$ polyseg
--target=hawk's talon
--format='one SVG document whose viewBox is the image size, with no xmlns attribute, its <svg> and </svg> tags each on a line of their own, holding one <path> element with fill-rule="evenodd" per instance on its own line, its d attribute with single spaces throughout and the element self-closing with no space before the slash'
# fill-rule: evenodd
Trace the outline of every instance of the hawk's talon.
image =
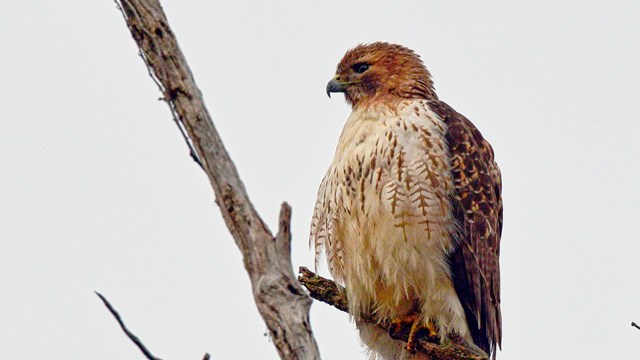
<svg viewBox="0 0 640 360">
<path fill-rule="evenodd" d="M 416 346 L 415 341 L 416 343 L 416 337 L 419 331 L 419 330 L 423 328 L 423 326 L 420 321 L 414 321 L 414 322 L 411 327 L 408 338 L 406 346 L 407 351 L 413 354 L 416 352 Z"/>
<path fill-rule="evenodd" d="M 412 313 L 405 316 L 393 319 L 389 330 L 390 336 L 400 336 L 408 326 L 410 326 L 409 330 L 407 343 L 405 347 L 407 351 L 413 354 L 416 352 L 416 341 L 420 332 L 423 330 L 427 330 L 428 332 L 427 336 L 432 339 L 437 339 L 439 338 L 437 326 L 430 319 L 425 325 L 418 313 Z"/>
<path fill-rule="evenodd" d="M 425 326 L 421 321 L 416 321 L 412 324 L 409 335 L 406 347 L 406 350 L 412 354 L 416 353 L 416 341 L 421 330 L 428 330 L 428 334 L 426 336 L 431 339 L 438 339 L 438 329 L 435 323 L 433 323 L 430 319 Z"/>
<path fill-rule="evenodd" d="M 427 324 L 426 329 L 429 331 L 428 336 L 430 338 L 438 338 L 439 336 L 438 328 L 436 324 L 431 321 L 428 321 Z"/>
</svg>

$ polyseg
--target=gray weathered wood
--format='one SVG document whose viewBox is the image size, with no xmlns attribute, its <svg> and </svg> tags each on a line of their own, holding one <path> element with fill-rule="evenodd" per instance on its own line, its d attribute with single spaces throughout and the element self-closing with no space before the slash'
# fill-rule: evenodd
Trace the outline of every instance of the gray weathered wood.
<svg viewBox="0 0 640 360">
<path fill-rule="evenodd" d="M 293 273 L 290 255 L 290 226 L 291 208 L 285 203 L 281 206 L 278 232 L 276 236 L 272 234 L 251 203 L 234 165 L 223 145 L 204 103 L 203 99 L 159 2 L 154 0 L 117 0 L 130 31 L 150 72 L 163 94 L 163 98 L 169 105 L 178 125 L 185 131 L 188 143 L 194 152 L 193 157 L 204 169 L 210 181 L 225 221 L 243 256 L 244 264 L 250 278 L 256 305 L 270 332 L 272 340 L 282 359 L 320 359 L 319 353 L 309 322 L 309 309 L 312 301 L 300 285 Z"/>
</svg>

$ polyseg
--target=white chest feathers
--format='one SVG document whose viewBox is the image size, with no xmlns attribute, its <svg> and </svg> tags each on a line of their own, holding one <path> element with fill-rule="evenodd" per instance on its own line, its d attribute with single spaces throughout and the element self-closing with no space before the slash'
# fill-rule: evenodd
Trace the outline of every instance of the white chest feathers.
<svg viewBox="0 0 640 360">
<path fill-rule="evenodd" d="M 353 112 L 344 126 L 333 161 L 320 187 L 311 227 L 311 241 L 315 243 L 317 256 L 324 247 L 332 276 L 347 287 L 352 315 L 363 311 L 375 311 L 382 316 L 395 316 L 419 308 L 430 313 L 441 311 L 441 307 L 451 304 L 437 304 L 422 297 L 456 297 L 452 288 L 447 257 L 452 249 L 456 227 L 450 202 L 453 185 L 449 149 L 446 140 L 447 125 L 421 99 L 401 103 L 396 109 L 380 106 Z"/>
</svg>

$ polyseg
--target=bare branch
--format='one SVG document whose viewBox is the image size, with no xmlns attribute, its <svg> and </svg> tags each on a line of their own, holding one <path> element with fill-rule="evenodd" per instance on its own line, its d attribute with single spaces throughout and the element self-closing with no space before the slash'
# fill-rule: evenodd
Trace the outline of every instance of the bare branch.
<svg viewBox="0 0 640 360">
<path fill-rule="evenodd" d="M 293 274 L 290 256 L 290 206 L 282 204 L 278 235 L 274 237 L 250 201 L 233 163 L 224 147 L 221 139 L 214 126 L 201 94 L 159 2 L 155 0 L 116 0 L 132 35 L 140 50 L 141 56 L 168 103 L 172 112 L 184 129 L 201 165 L 207 174 L 226 224 L 242 254 L 245 267 L 250 277 L 255 301 L 259 311 L 269 330 L 272 339 L 282 359 L 319 359 L 319 352 L 309 324 L 309 309 L 312 302 Z"/>
<path fill-rule="evenodd" d="M 344 312 L 348 312 L 348 300 L 343 289 L 339 288 L 335 282 L 317 275 L 305 267 L 300 267 L 298 279 L 305 287 L 309 292 L 311 297 L 315 299 L 328 304 Z M 426 336 L 420 336 L 416 343 L 416 350 L 425 354 L 429 355 L 431 359 L 444 360 L 484 360 L 484 357 L 480 356 L 460 345 L 453 342 L 441 345 L 436 343 L 437 339 L 431 339 Z M 407 342 L 410 330 L 410 324 L 402 329 L 395 329 L 389 321 L 377 321 L 374 317 L 369 314 L 362 314 L 358 320 L 376 325 L 388 332 L 391 337 L 398 340 Z"/>
<path fill-rule="evenodd" d="M 634 322 L 633 323 L 632 321 L 631 326 L 636 328 L 640 330 L 640 326 Z"/>
<path fill-rule="evenodd" d="M 154 356 L 146 347 L 138 337 L 134 334 L 127 328 L 118 312 L 113 307 L 107 299 L 101 294 L 96 291 L 96 295 L 101 299 L 104 304 L 117 321 L 124 332 L 127 336 L 141 351 L 147 359 L 152 360 L 162 360 L 159 358 Z"/>
<path fill-rule="evenodd" d="M 310 270 L 302 265 L 299 269 L 298 281 L 309 291 L 311 297 L 315 299 L 330 305 L 344 312 L 348 312 L 348 302 L 344 290 L 338 286 L 335 282 L 320 276 Z"/>
<path fill-rule="evenodd" d="M 195 150 L 191 141 L 186 133 L 184 126 L 180 120 L 174 106 L 170 100 L 166 95 L 167 93 L 163 85 L 155 75 L 146 58 L 144 53 L 139 49 L 138 55 L 141 57 L 147 69 L 147 72 L 164 96 L 158 99 L 164 101 L 168 105 L 173 118 L 174 123 L 176 124 L 183 138 L 189 149 L 191 158 L 204 170 L 203 164 Z M 125 21 L 127 20 L 127 16 L 123 9 L 120 5 L 117 0 L 114 0 L 118 9 L 124 17 Z M 128 21 L 126 25 L 129 25 Z M 130 25 L 129 28 L 131 30 Z"/>
</svg>

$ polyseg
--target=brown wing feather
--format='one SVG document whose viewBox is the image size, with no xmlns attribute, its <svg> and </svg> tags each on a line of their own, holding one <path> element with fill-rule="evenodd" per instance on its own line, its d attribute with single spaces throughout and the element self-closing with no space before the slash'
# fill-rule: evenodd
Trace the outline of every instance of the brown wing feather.
<svg viewBox="0 0 640 360">
<path fill-rule="evenodd" d="M 501 333 L 499 249 L 502 225 L 501 174 L 495 162 L 492 148 L 473 124 L 467 119 L 442 101 L 431 101 L 430 106 L 447 124 L 449 129 L 447 137 L 452 157 L 452 172 L 455 188 L 455 194 L 452 200 L 454 204 L 454 215 L 460 227 L 460 232 L 457 236 L 459 245 L 450 256 L 451 270 L 455 289 L 465 310 L 467 321 L 475 344 L 495 358 L 496 345 L 501 346 Z"/>
</svg>

